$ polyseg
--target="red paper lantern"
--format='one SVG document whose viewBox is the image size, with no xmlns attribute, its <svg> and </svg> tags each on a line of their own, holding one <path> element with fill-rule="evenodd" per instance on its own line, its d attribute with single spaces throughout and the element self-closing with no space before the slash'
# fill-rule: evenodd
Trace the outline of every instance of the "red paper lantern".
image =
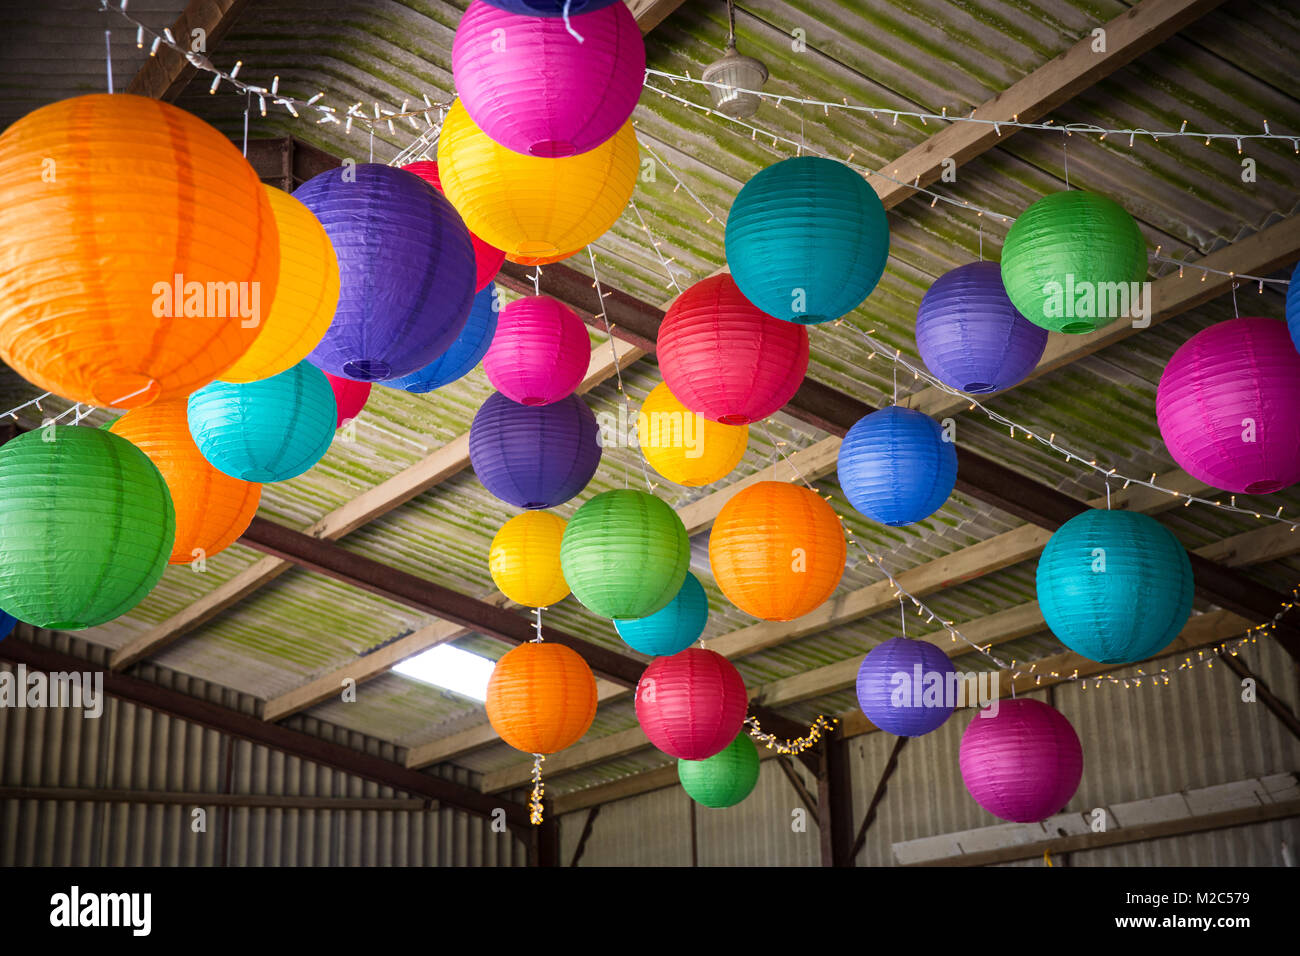
<svg viewBox="0 0 1300 956">
<path fill-rule="evenodd" d="M 482 291 L 498 274 L 505 259 L 505 252 L 493 246 L 471 232 L 470 234 L 474 252 L 476 268 L 476 292 Z M 438 165 L 436 161 L 422 160 L 400 167 L 404 170 L 420 177 L 440 192 L 443 192 L 438 173 Z"/>
<path fill-rule="evenodd" d="M 688 648 L 673 656 L 656 658 L 647 668 L 637 685 L 635 706 L 639 724 L 655 747 L 677 759 L 702 760 L 717 754 L 730 744 L 743 727 L 747 705 L 747 692 L 740 674 L 732 664 L 716 652 L 701 648 Z"/>
<path fill-rule="evenodd" d="M 809 342 L 806 327 L 769 316 L 747 301 L 728 273 L 703 279 L 683 292 L 669 308 L 658 333 L 657 356 L 663 377 L 673 395 L 688 408 L 722 424 L 740 425 L 762 420 L 787 404 L 802 383 L 809 359 Z"/>
<path fill-rule="evenodd" d="M 325 371 L 326 377 L 330 384 L 335 396 L 337 408 L 337 426 L 341 427 L 344 422 L 356 418 L 364 407 L 371 393 L 372 383 L 355 381 L 334 376 Z"/>
</svg>

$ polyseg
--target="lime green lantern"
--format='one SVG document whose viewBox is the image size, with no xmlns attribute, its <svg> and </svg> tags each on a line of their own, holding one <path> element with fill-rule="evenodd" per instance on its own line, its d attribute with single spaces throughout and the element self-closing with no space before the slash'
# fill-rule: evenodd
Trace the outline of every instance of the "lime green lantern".
<svg viewBox="0 0 1300 956">
<path fill-rule="evenodd" d="M 703 760 L 678 760 L 678 776 L 683 787 L 691 798 L 701 805 L 712 808 L 723 808 L 733 806 L 741 802 L 753 791 L 759 777 L 760 761 L 755 744 L 747 731 L 742 730 L 726 748 L 713 756 Z"/>
<path fill-rule="evenodd" d="M 658 611 L 674 599 L 685 580 L 690 556 L 690 542 L 681 520 L 669 505 L 649 493 L 628 489 L 619 489 L 598 494 L 579 508 L 568 523 L 562 539 L 560 557 L 564 577 L 576 598 L 593 613 L 612 619 L 643 618 Z"/>
<path fill-rule="evenodd" d="M 166 482 L 146 454 L 125 439 L 105 430 L 67 426 L 44 428 L 24 434 L 0 447 L 0 607 L 33 626 L 63 630 L 82 629 L 105 623 L 129 611 L 150 592 L 168 565 L 175 533 L 174 508 Z"/>
</svg>

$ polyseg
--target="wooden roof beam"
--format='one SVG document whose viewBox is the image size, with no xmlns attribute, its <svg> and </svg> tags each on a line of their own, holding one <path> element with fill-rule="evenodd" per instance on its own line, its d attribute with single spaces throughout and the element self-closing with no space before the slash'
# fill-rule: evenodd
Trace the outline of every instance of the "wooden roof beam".
<svg viewBox="0 0 1300 956">
<path fill-rule="evenodd" d="M 247 5 L 249 0 L 192 0 L 170 28 L 179 46 L 193 45 L 196 30 L 202 30 L 204 54 L 209 55 Z M 154 56 L 148 58 L 127 87 L 126 92 L 167 101 L 175 100 L 197 71 L 184 56 L 162 44 Z"/>
</svg>

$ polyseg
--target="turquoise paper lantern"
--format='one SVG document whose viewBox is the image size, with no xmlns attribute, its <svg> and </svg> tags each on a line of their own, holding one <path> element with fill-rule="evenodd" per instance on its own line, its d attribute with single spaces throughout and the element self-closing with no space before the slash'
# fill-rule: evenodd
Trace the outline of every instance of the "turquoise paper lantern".
<svg viewBox="0 0 1300 956">
<path fill-rule="evenodd" d="M 678 776 L 683 788 L 694 801 L 708 808 L 724 808 L 736 805 L 748 797 L 757 784 L 760 771 L 760 759 L 755 744 L 747 731 L 742 730 L 728 746 L 714 756 L 701 760 L 678 759 Z"/>
<path fill-rule="evenodd" d="M 1127 511 L 1090 510 L 1069 520 L 1054 533 L 1039 559 L 1037 570 L 1037 594 L 1043 616 L 1050 629 L 1068 648 L 1091 660 L 1112 665 L 1142 661 L 1167 647 L 1180 632 L 1192 611 L 1193 577 L 1189 556 L 1172 533 L 1149 516 Z"/>
<path fill-rule="evenodd" d="M 268 379 L 239 384 L 216 381 L 193 393 L 188 400 L 188 418 L 191 434 L 204 457 L 221 472 L 246 481 L 262 483 L 284 481 L 307 471 L 323 457 L 335 436 L 337 407 L 333 389 L 322 371 L 305 361 Z"/>
<path fill-rule="evenodd" d="M 622 639 L 633 649 L 651 656 L 671 656 L 692 645 L 704 631 L 708 617 L 708 603 L 704 588 L 694 574 L 687 572 L 684 582 L 674 598 L 661 610 L 643 618 L 614 620 L 615 628 Z"/>
<path fill-rule="evenodd" d="M 759 172 L 740 190 L 729 212 L 725 233 L 725 251 L 731 274 L 745 298 L 767 314 L 803 325 L 832 321 L 854 310 L 877 285 L 887 262 L 890 240 L 886 211 L 876 192 L 860 174 L 841 162 L 818 157 L 802 156 L 784 160 Z"/>
</svg>

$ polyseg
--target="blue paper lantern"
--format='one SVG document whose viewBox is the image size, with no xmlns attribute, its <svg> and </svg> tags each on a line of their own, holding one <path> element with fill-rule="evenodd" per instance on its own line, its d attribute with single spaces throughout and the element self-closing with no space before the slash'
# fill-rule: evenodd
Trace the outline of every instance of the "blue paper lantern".
<svg viewBox="0 0 1300 956">
<path fill-rule="evenodd" d="M 1015 309 L 1003 286 L 1000 266 L 993 262 L 975 262 L 955 268 L 937 279 L 923 297 L 917 314 L 916 339 L 919 352 L 929 370 L 946 385 L 969 394 L 983 394 L 1009 388 L 1021 382 L 1038 364 L 1048 339 L 1048 331 L 1028 321 Z"/>
<path fill-rule="evenodd" d="M 1300 263 L 1298 263 L 1292 274 L 1286 298 L 1285 313 L 1288 328 L 1293 342 L 1300 350 Z"/>
<path fill-rule="evenodd" d="M 894 405 L 869 414 L 858 421 L 845 436 L 838 455 L 838 474 L 840 485 L 852 506 L 866 516 L 885 525 L 898 526 L 910 524 L 928 517 L 946 502 L 955 485 L 957 470 L 956 443 L 946 440 L 940 425 L 924 413 Z"/>
<path fill-rule="evenodd" d="M 264 483 L 283 481 L 307 471 L 325 455 L 333 439 L 337 421 L 337 406 L 332 387 L 322 371 L 305 361 L 270 378 L 244 383 L 213 382 L 189 396 L 187 412 L 191 435 L 206 460 L 223 473 L 246 481 Z"/>
<path fill-rule="evenodd" d="M 415 393 L 426 393 L 455 381 L 472 371 L 484 357 L 495 335 L 499 313 L 498 294 L 494 284 L 490 284 L 475 295 L 469 317 L 463 330 L 449 349 L 427 366 L 412 374 L 385 381 L 382 385 Z"/>
<path fill-rule="evenodd" d="M 478 411 L 470 427 L 469 450 L 471 464 L 484 487 L 498 499 L 524 509 L 546 509 L 562 504 L 582 491 L 596 471 L 601 457 L 600 435 L 595 416 L 581 398 L 574 393 L 548 406 L 523 406 L 498 393 L 493 393 Z"/>
<path fill-rule="evenodd" d="M 662 609 L 646 617 L 638 619 L 617 619 L 613 622 L 620 637 L 635 650 L 651 656 L 671 656 L 691 646 L 703 633 L 708 617 L 708 603 L 704 588 L 694 574 L 687 572 L 686 577 L 676 596 Z"/>
<path fill-rule="evenodd" d="M 490 5 L 520 15 L 540 17 L 562 17 L 567 11 L 570 16 L 591 12 L 601 9 L 621 0 L 483 0 Z"/>
<path fill-rule="evenodd" d="M 382 164 L 369 163 L 322 172 L 299 187 L 294 194 L 320 220 L 337 254 L 340 276 L 340 300 L 328 332 L 307 358 L 312 364 L 336 376 L 359 381 L 382 381 L 418 372 L 451 348 L 467 321 L 476 287 L 476 265 L 469 231 L 448 199 L 417 175 Z"/>
<path fill-rule="evenodd" d="M 15 628 L 17 623 L 17 619 L 0 609 L 0 640 L 2 640 L 10 634 Z"/>
<path fill-rule="evenodd" d="M 938 728 L 947 720 L 955 707 L 956 671 L 948 656 L 938 647 L 926 641 L 899 637 L 883 642 L 872 649 L 863 661 L 856 682 L 856 691 L 861 710 L 880 729 L 898 736 L 921 736 Z"/>
<path fill-rule="evenodd" d="M 843 163 L 819 157 L 802 156 L 788 159 L 761 170 L 741 190 L 730 209 L 725 230 L 725 251 L 731 275 L 746 298 L 766 314 L 803 325 L 832 321 L 856 308 L 876 286 L 886 265 L 890 241 L 887 219 L 881 199 L 863 177 Z"/>
<path fill-rule="evenodd" d="M 1050 629 L 1067 647 L 1090 660 L 1116 665 L 1141 661 L 1164 649 L 1174 640 L 1191 614 L 1193 597 L 1193 573 L 1187 553 L 1171 532 L 1149 516 L 1127 511 L 1090 510 L 1069 520 L 1054 533 L 1039 559 L 1037 570 L 1037 594 L 1043 616 Z"/>
</svg>

